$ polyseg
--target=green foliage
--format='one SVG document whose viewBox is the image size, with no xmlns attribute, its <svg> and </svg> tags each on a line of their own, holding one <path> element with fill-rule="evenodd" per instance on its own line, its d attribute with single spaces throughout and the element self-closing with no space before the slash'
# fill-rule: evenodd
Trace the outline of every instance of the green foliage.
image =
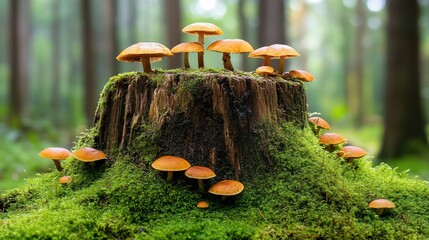
<svg viewBox="0 0 429 240">
<path fill-rule="evenodd" d="M 303 130 L 287 124 L 282 126 L 262 124 L 257 128 L 262 150 L 273 163 L 272 170 L 262 172 L 249 181 L 244 181 L 245 189 L 241 195 L 221 201 L 218 197 L 197 191 L 193 182 L 176 173 L 172 183 L 165 182 L 165 175 L 154 170 L 149 165 L 156 155 L 157 149 L 155 145 L 158 132 L 147 126 L 141 126 L 138 141 L 131 144 L 129 151 L 117 151 L 109 161 L 93 167 L 72 159 L 66 159 L 64 173 L 75 179 L 71 184 L 64 186 L 58 184 L 57 180 L 63 173 L 56 172 L 44 174 L 28 180 L 24 185 L 0 196 L 0 239 L 113 239 L 308 239 L 422 239 L 429 236 L 429 189 L 426 182 L 418 179 L 411 179 L 405 172 L 399 173 L 385 164 L 374 167 L 368 158 L 359 159 L 351 164 L 322 149 L 308 126 Z M 379 217 L 374 210 L 367 208 L 368 202 L 376 198 L 387 198 L 394 202 L 398 207 Z M 82 134 L 78 146 L 90 146 L 95 130 L 91 129 Z M 195 204 L 201 200 L 211 203 L 208 209 L 196 209 Z"/>
</svg>

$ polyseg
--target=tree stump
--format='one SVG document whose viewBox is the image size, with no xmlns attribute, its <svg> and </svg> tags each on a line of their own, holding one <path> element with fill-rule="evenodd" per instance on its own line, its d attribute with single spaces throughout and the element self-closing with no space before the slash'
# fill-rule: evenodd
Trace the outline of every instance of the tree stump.
<svg viewBox="0 0 429 240">
<path fill-rule="evenodd" d="M 126 152 L 132 143 L 141 133 L 143 125 L 152 127 L 158 131 L 156 143 L 160 150 L 158 155 L 173 155 L 185 158 L 193 165 L 207 166 L 213 169 L 219 178 L 239 179 L 251 177 L 253 173 L 262 167 L 272 164 L 261 150 L 257 132 L 264 123 L 290 122 L 302 128 L 307 120 L 305 91 L 301 82 L 292 81 L 278 77 L 265 78 L 249 73 L 240 73 L 224 72 L 220 73 L 196 71 L 182 72 L 176 70 L 147 74 L 137 73 L 120 75 L 110 80 L 102 94 L 95 118 L 95 125 L 98 130 L 94 140 L 97 147 L 104 150 L 119 149 Z"/>
</svg>

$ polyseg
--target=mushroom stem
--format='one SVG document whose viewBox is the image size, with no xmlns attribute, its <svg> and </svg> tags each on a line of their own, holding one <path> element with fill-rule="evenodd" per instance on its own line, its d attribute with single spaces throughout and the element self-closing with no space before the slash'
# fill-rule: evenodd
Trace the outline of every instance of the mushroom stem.
<svg viewBox="0 0 429 240">
<path fill-rule="evenodd" d="M 148 57 L 142 57 L 141 60 L 144 72 L 146 73 L 150 73 L 152 70 L 151 71 L 150 58 Z"/>
<path fill-rule="evenodd" d="M 198 186 L 200 191 L 203 192 L 204 190 L 203 179 L 198 179 Z"/>
<path fill-rule="evenodd" d="M 224 68 L 230 70 L 230 71 L 234 71 L 234 70 L 233 66 L 231 62 L 230 53 L 223 53 L 223 57 L 222 58 L 224 66 Z"/>
<path fill-rule="evenodd" d="M 279 70 L 278 74 L 282 74 L 284 71 L 284 57 L 280 57 L 279 64 L 279 68 L 278 72 Z"/>
<path fill-rule="evenodd" d="M 173 177 L 173 172 L 172 171 L 168 171 L 167 174 L 167 179 L 165 180 L 169 181 L 167 182 L 172 181 Z"/>
<path fill-rule="evenodd" d="M 384 208 L 379 208 L 377 212 L 377 213 L 380 217 L 383 213 L 384 211 Z"/>
<path fill-rule="evenodd" d="M 202 52 L 198 52 L 198 67 L 200 68 L 204 68 L 204 51 L 200 51 Z M 198 41 L 204 48 L 204 34 L 200 33 L 198 35 Z"/>
<path fill-rule="evenodd" d="M 58 171 L 62 171 L 62 167 L 59 160 L 54 160 L 53 158 L 54 165 L 55 163 L 56 168 Z"/>
<path fill-rule="evenodd" d="M 264 61 L 263 66 L 270 66 L 270 57 L 264 57 Z"/>
<path fill-rule="evenodd" d="M 189 69 L 190 67 L 189 61 L 188 52 L 185 52 L 184 55 L 184 65 L 185 69 Z"/>
</svg>

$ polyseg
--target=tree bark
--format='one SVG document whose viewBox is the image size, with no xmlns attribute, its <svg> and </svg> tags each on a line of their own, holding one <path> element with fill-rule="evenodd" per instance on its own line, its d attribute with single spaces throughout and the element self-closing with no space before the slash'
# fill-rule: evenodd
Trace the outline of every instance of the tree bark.
<svg viewBox="0 0 429 240">
<path fill-rule="evenodd" d="M 104 6 L 104 14 L 103 12 L 104 19 L 103 23 L 105 31 L 106 36 L 103 40 L 105 47 L 105 51 L 108 57 L 108 67 L 107 69 L 110 73 L 110 75 L 115 75 L 119 73 L 119 66 L 116 57 L 120 52 L 118 44 L 117 17 L 117 0 L 108 0 L 103 2 Z"/>
<path fill-rule="evenodd" d="M 175 0 L 173 1 L 169 0 L 164 0 L 164 6 L 165 10 L 164 10 L 166 25 L 166 30 L 167 40 L 170 48 L 172 48 L 181 42 L 181 37 L 183 33 L 181 31 L 182 28 L 181 23 L 181 6 L 180 8 L 181 0 Z M 182 65 L 182 60 L 179 55 L 168 58 L 168 69 L 180 68 Z"/>
<path fill-rule="evenodd" d="M 419 56 L 420 48 L 418 20 L 419 20 L 419 8 L 417 0 L 408 1 L 396 0 L 391 0 L 387 2 L 387 13 L 388 17 L 387 26 L 387 58 L 385 88 L 384 124 L 385 128 L 382 147 L 379 157 L 383 159 L 394 158 L 403 156 L 407 154 L 415 154 L 418 146 L 427 148 L 427 141 L 425 133 L 425 125 L 420 94 L 420 67 Z"/>
<path fill-rule="evenodd" d="M 220 178 L 250 178 L 254 172 L 271 163 L 266 153 L 260 151 L 257 137 L 263 122 L 278 123 L 284 121 L 293 123 L 300 127 L 304 126 L 307 118 L 305 93 L 302 83 L 267 79 L 257 81 L 248 76 L 234 76 L 222 74 L 209 74 L 201 75 L 181 73 L 172 74 L 166 73 L 153 73 L 149 76 L 156 76 L 158 84 L 144 74 L 137 74 L 115 81 L 112 86 L 108 86 L 102 94 L 95 121 L 98 132 L 94 140 L 96 147 L 107 151 L 119 149 L 128 153 L 143 133 L 142 126 L 146 125 L 158 130 L 157 145 L 160 150 L 159 155 L 176 155 L 189 160 L 192 165 L 208 166 L 214 170 Z"/>
</svg>

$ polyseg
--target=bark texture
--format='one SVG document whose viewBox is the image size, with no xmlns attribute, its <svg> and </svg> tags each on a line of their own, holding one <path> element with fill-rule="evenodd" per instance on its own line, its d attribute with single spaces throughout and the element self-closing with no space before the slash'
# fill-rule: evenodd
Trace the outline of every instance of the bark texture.
<svg viewBox="0 0 429 240">
<path fill-rule="evenodd" d="M 292 122 L 303 128 L 307 118 L 306 109 L 306 97 L 302 83 L 289 81 L 279 78 L 274 79 L 262 78 L 254 79 L 250 76 L 238 76 L 215 73 L 200 74 L 186 73 L 157 73 L 152 75 L 140 74 L 130 75 L 112 83 L 108 90 L 104 91 L 96 113 L 95 124 L 99 129 L 98 134 L 95 139 L 95 144 L 102 149 L 120 149 L 126 152 L 130 145 L 141 133 L 141 125 L 148 125 L 159 130 L 157 144 L 160 149 L 159 156 L 166 155 L 175 155 L 185 158 L 193 165 L 207 166 L 213 169 L 220 178 L 232 178 L 237 179 L 250 177 L 258 168 L 265 167 L 271 164 L 259 147 L 257 132 L 263 122 L 277 123 L 281 120 Z M 154 76 L 162 79 L 155 82 L 147 76 Z"/>
</svg>

